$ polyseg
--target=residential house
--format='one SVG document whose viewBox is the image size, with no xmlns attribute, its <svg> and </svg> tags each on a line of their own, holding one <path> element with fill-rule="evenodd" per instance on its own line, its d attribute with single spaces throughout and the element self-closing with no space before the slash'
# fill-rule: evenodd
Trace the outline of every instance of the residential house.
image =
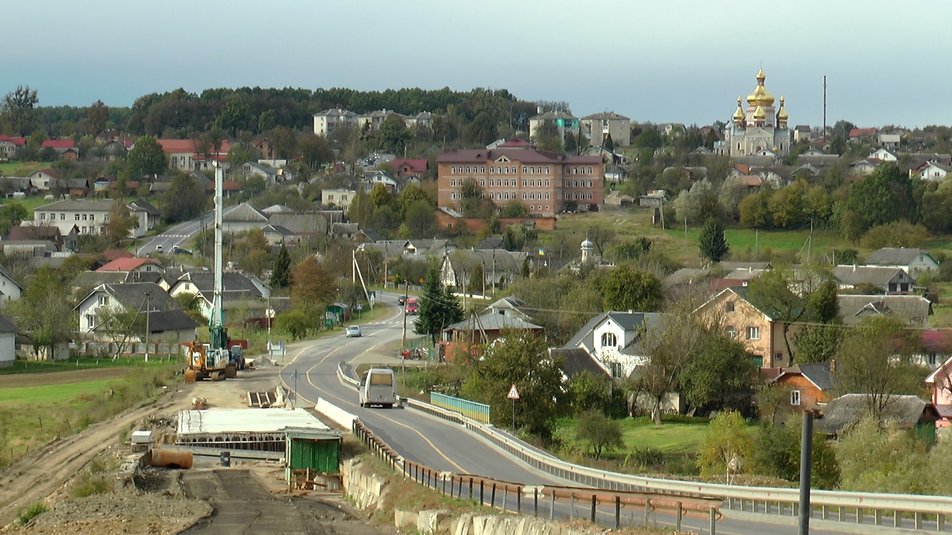
<svg viewBox="0 0 952 535">
<path fill-rule="evenodd" d="M 532 316 L 525 311 L 527 304 L 522 300 L 516 297 L 508 296 L 499 299 L 489 305 L 484 309 L 486 313 L 517 317 L 527 321 L 533 321 Z"/>
<path fill-rule="evenodd" d="M 789 391 L 789 406 L 793 411 L 813 410 L 823 407 L 832 398 L 831 393 L 833 386 L 834 380 L 829 363 L 810 363 L 808 364 L 797 364 L 789 368 L 782 369 L 779 375 L 771 381 L 771 385 L 776 388 L 783 388 Z"/>
<path fill-rule="evenodd" d="M 583 372 L 587 372 L 597 378 L 612 379 L 611 371 L 594 356 L 581 347 L 563 347 L 559 348 L 547 348 L 547 356 L 550 361 L 561 362 L 560 368 L 563 378 L 563 382 L 571 381 L 576 376 Z"/>
<path fill-rule="evenodd" d="M 391 193 L 395 193 L 397 189 L 398 185 L 396 180 L 382 172 L 374 171 L 364 175 L 364 180 L 361 185 L 365 192 L 371 192 L 375 186 L 379 184 L 383 186 Z"/>
<path fill-rule="evenodd" d="M 441 331 L 441 344 L 443 348 L 443 354 L 447 360 L 453 360 L 461 355 L 471 355 L 476 346 L 483 344 L 490 344 L 503 337 L 506 331 L 517 331 L 541 337 L 544 333 L 544 328 L 531 322 L 514 315 L 503 315 L 486 311 L 478 316 L 474 313 L 471 317 L 448 326 Z"/>
<path fill-rule="evenodd" d="M 0 368 L 13 366 L 16 356 L 16 340 L 17 328 L 12 318 L 4 315 L 0 315 Z"/>
<path fill-rule="evenodd" d="M 893 423 L 900 429 L 913 430 L 918 438 L 928 442 L 934 442 L 936 434 L 936 423 L 939 417 L 934 405 L 912 395 L 895 395 L 889 397 L 883 416 L 885 420 Z M 816 431 L 829 435 L 841 436 L 868 414 L 868 399 L 865 394 L 849 393 L 831 400 L 824 409 L 822 417 L 815 422 Z"/>
<path fill-rule="evenodd" d="M 471 293 L 479 293 L 485 295 L 486 292 L 506 287 L 514 280 L 523 276 L 524 267 L 529 258 L 526 252 L 511 252 L 503 249 L 481 250 L 471 250 L 457 249 L 444 256 L 440 271 L 440 279 L 443 286 L 453 288 Z M 478 267 L 483 273 L 482 288 L 470 288 L 472 274 Z"/>
<path fill-rule="evenodd" d="M 891 150 L 897 150 L 900 148 L 901 140 L 901 136 L 898 134 L 878 134 L 878 142 L 880 147 Z"/>
<path fill-rule="evenodd" d="M 790 348 L 787 347 L 787 341 L 791 343 L 798 326 L 789 324 L 787 319 L 782 317 L 783 313 L 769 304 L 751 297 L 747 287 L 724 288 L 712 298 L 695 310 L 695 315 L 709 328 L 719 327 L 730 337 L 738 339 L 756 360 L 760 368 L 775 368 L 787 366 L 791 363 Z M 787 329 L 786 341 L 784 334 Z"/>
<path fill-rule="evenodd" d="M 96 270 L 98 272 L 127 272 L 150 273 L 162 273 L 163 269 L 159 261 L 153 258 L 125 257 L 118 258 L 107 263 Z"/>
<path fill-rule="evenodd" d="M 356 127 L 358 116 L 357 114 L 348 110 L 338 108 L 336 109 L 328 109 L 313 115 L 313 130 L 314 134 L 325 137 L 329 137 L 338 127 Z"/>
<path fill-rule="evenodd" d="M 948 173 L 952 170 L 952 166 L 932 161 L 923 164 L 916 168 L 911 172 L 918 176 L 922 180 L 937 182 L 944 180 Z"/>
<path fill-rule="evenodd" d="M 362 114 L 357 117 L 356 122 L 357 127 L 362 132 L 375 131 L 379 130 L 384 121 L 392 116 L 399 118 L 406 126 L 406 117 L 392 110 L 383 109 Z"/>
<path fill-rule="evenodd" d="M 53 169 L 42 169 L 36 171 L 29 176 L 32 188 L 42 192 L 47 192 L 53 189 L 53 186 L 60 177 L 58 172 Z"/>
<path fill-rule="evenodd" d="M 833 277 L 837 284 L 839 289 L 846 290 L 869 288 L 875 288 L 885 294 L 907 293 L 911 291 L 915 284 L 915 279 L 903 269 L 896 267 L 862 266 L 851 265 L 838 265 L 833 270 Z"/>
<path fill-rule="evenodd" d="M 603 112 L 593 114 L 583 117 L 580 121 L 582 135 L 588 139 L 590 145 L 604 145 L 606 140 L 610 138 L 614 146 L 623 147 L 630 146 L 631 123 L 629 118 L 614 112 Z"/>
<path fill-rule="evenodd" d="M 361 231 L 357 223 L 333 223 L 331 226 L 330 234 L 341 239 L 354 241 L 359 237 Z"/>
<path fill-rule="evenodd" d="M 914 277 L 918 277 L 922 273 L 928 271 L 939 271 L 939 263 L 926 251 L 916 248 L 882 248 L 873 252 L 866 258 L 865 265 L 874 266 L 899 268 Z"/>
<path fill-rule="evenodd" d="M 70 138 L 64 139 L 46 139 L 41 144 L 41 149 L 49 149 L 55 152 L 61 159 L 70 160 L 77 160 L 79 155 L 78 149 L 75 144 L 74 140 Z"/>
<path fill-rule="evenodd" d="M 405 254 L 415 256 L 444 256 L 447 251 L 453 248 L 452 244 L 446 239 L 412 239 L 406 241 Z"/>
<path fill-rule="evenodd" d="M 854 128 L 849 131 L 848 136 L 850 142 L 855 142 L 875 136 L 877 133 L 877 128 Z"/>
<path fill-rule="evenodd" d="M 396 177 L 401 179 L 411 177 L 422 178 L 429 169 L 429 163 L 427 159 L 393 159 L 390 164 Z"/>
<path fill-rule="evenodd" d="M 592 318 L 564 345 L 563 349 L 582 349 L 597 360 L 610 374 L 614 378 L 624 379 L 631 375 L 637 366 L 643 365 L 648 359 L 643 343 L 647 331 L 658 328 L 662 315 L 657 313 L 612 311 L 600 314 Z"/>
<path fill-rule="evenodd" d="M 294 212 L 290 213 L 281 213 L 273 214 L 268 216 L 268 221 L 270 225 L 283 227 L 293 234 L 292 242 L 298 243 L 304 240 L 309 240 L 316 237 L 326 235 L 328 231 L 328 219 L 323 215 L 316 212 L 307 212 L 301 213 Z"/>
<path fill-rule="evenodd" d="M 256 162 L 247 162 L 242 165 L 242 171 L 245 176 L 252 177 L 260 177 L 269 185 L 275 185 L 279 180 L 279 170 L 269 165 Z"/>
<path fill-rule="evenodd" d="M 845 324 L 850 325 L 858 324 L 865 318 L 873 316 L 890 316 L 898 318 L 910 327 L 923 328 L 928 325 L 928 318 L 932 313 L 932 303 L 926 298 L 921 296 L 900 294 L 894 295 L 861 295 L 839 294 L 837 298 L 839 314 Z"/>
<path fill-rule="evenodd" d="M 69 235 L 75 227 L 77 234 L 104 234 L 112 211 L 116 201 L 108 199 L 68 199 L 37 207 L 34 211 L 33 226 L 56 226 L 63 236 Z M 129 237 L 137 238 L 145 234 L 150 229 L 149 222 L 149 210 L 142 207 L 129 205 L 128 208 L 131 216 L 135 219 L 136 223 L 129 231 Z"/>
<path fill-rule="evenodd" d="M 11 227 L 8 235 L 4 240 L 11 241 L 39 241 L 52 242 L 55 246 L 54 250 L 60 251 L 66 248 L 71 249 L 75 249 L 75 243 L 71 245 L 67 243 L 70 240 L 64 238 L 57 227 L 48 225 L 42 226 L 39 225 L 35 226 L 31 225 L 27 226 L 21 225 L 19 226 Z"/>
<path fill-rule="evenodd" d="M 234 321 L 240 321 L 249 317 L 261 317 L 267 307 L 266 297 L 270 294 L 270 290 L 261 281 L 238 272 L 226 271 L 222 274 L 223 278 L 222 307 L 227 315 L 235 315 Z M 169 293 L 173 298 L 183 294 L 191 294 L 198 300 L 200 313 L 206 318 L 210 317 L 214 292 L 214 272 L 204 271 L 188 271 L 172 283 Z"/>
<path fill-rule="evenodd" d="M 343 189 L 323 189 L 321 192 L 321 205 L 328 207 L 337 207 L 345 210 L 349 209 L 350 204 L 356 196 L 357 192 L 355 190 Z"/>
<path fill-rule="evenodd" d="M 222 214 L 222 232 L 225 233 L 237 234 L 257 230 L 261 230 L 269 224 L 269 219 L 263 214 L 248 203 L 242 203 L 229 209 L 224 210 Z"/>
<path fill-rule="evenodd" d="M 936 427 L 940 429 L 947 428 L 952 428 L 952 357 L 949 357 L 925 379 L 925 384 L 931 391 L 931 400 L 937 412 L 938 418 L 936 422 Z"/>
<path fill-rule="evenodd" d="M 80 334 L 86 337 L 104 341 L 114 341 L 118 335 L 115 327 L 105 324 L 105 315 L 110 312 L 118 313 L 136 311 L 147 316 L 150 341 L 157 341 L 179 342 L 194 339 L 197 334 L 198 324 L 179 308 L 175 300 L 157 284 L 145 283 L 103 284 L 93 289 L 75 308 L 78 313 Z M 123 335 L 128 332 L 132 341 L 143 341 L 144 333 L 122 329 Z"/>
<path fill-rule="evenodd" d="M 950 357 L 952 357 L 952 328 L 924 328 L 918 331 L 919 337 L 919 347 L 913 352 L 911 361 L 930 370 L 935 370 L 939 367 Z"/>
<path fill-rule="evenodd" d="M 850 163 L 849 170 L 850 175 L 857 176 L 867 176 L 875 172 L 880 164 L 877 160 L 861 159 Z"/>
<path fill-rule="evenodd" d="M 867 159 L 871 159 L 878 160 L 882 162 L 898 162 L 898 157 L 889 149 L 881 147 L 877 149 L 870 153 Z"/>
<path fill-rule="evenodd" d="M 0 302 L 13 301 L 19 299 L 23 291 L 23 287 L 18 283 L 13 278 L 6 270 L 0 267 Z"/>
<path fill-rule="evenodd" d="M 429 112 L 425 111 L 417 114 L 405 117 L 405 122 L 408 128 L 427 129 L 432 129 L 433 114 Z"/>
<path fill-rule="evenodd" d="M 519 201 L 533 216 L 552 216 L 561 211 L 596 208 L 603 204 L 604 165 L 599 157 L 567 155 L 527 149 L 457 150 L 444 153 L 437 158 L 438 207 L 457 208 L 462 201 L 462 188 L 467 181 L 474 180 L 483 192 L 484 196 L 499 208 L 512 201 Z"/>
<path fill-rule="evenodd" d="M 209 171 L 215 169 L 213 164 L 218 163 L 227 169 L 228 165 L 227 156 L 230 149 L 230 144 L 229 140 L 224 140 L 217 146 L 197 143 L 193 140 L 187 139 L 158 139 L 157 141 L 162 148 L 168 159 L 169 167 L 185 171 Z"/>
<path fill-rule="evenodd" d="M 798 125 L 794 128 L 793 135 L 793 139 L 796 144 L 802 141 L 809 142 L 812 138 L 812 128 L 808 125 Z"/>
<path fill-rule="evenodd" d="M 22 137 L 13 137 L 4 135 L 0 135 L 0 159 L 4 159 L 8 160 L 15 159 L 20 148 L 24 147 L 26 143 L 26 139 Z"/>
<path fill-rule="evenodd" d="M 269 246 L 278 246 L 282 244 L 289 246 L 299 245 L 301 241 L 301 237 L 297 235 L 292 231 L 280 225 L 270 224 L 261 229 L 263 235 Z"/>
<path fill-rule="evenodd" d="M 160 223 L 161 214 L 159 210 L 152 204 L 144 200 L 137 199 L 129 202 L 129 207 L 130 211 L 140 214 L 144 214 L 145 228 L 148 232 L 152 230 Z M 141 223 L 143 219 L 140 215 L 139 222 Z"/>
</svg>

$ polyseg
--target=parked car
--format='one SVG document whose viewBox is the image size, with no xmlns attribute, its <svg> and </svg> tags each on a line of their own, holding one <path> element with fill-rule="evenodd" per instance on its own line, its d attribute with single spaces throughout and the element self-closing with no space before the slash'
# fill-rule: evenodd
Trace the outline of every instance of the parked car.
<svg viewBox="0 0 952 535">
<path fill-rule="evenodd" d="M 193 254 L 192 251 L 176 245 L 172 249 L 172 253 L 178 255 L 187 255 L 191 256 Z"/>
<path fill-rule="evenodd" d="M 402 296 L 398 296 L 397 302 L 399 306 L 404 306 L 406 302 L 407 298 L 406 296 L 400 295 Z"/>
<path fill-rule="evenodd" d="M 345 335 L 347 338 L 354 337 L 362 337 L 361 327 L 357 325 L 352 325 L 347 327 L 345 331 Z"/>
</svg>

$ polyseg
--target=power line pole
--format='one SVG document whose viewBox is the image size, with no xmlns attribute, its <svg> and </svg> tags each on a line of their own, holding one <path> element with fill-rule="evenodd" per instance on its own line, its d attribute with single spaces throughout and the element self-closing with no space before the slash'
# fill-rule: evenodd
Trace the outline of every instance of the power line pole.
<svg viewBox="0 0 952 535">
<path fill-rule="evenodd" d="M 146 291 L 146 321 L 145 344 L 145 362 L 149 362 L 149 344 L 150 322 L 151 296 L 151 291 Z"/>
</svg>

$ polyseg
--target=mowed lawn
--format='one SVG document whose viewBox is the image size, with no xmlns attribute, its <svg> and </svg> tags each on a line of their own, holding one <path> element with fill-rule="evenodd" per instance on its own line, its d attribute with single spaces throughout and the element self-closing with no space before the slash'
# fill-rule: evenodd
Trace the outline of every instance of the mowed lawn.
<svg viewBox="0 0 952 535">
<path fill-rule="evenodd" d="M 622 429 L 624 446 L 615 452 L 623 457 L 628 452 L 650 448 L 658 450 L 665 454 L 695 454 L 707 431 L 707 420 L 699 418 L 689 422 L 664 422 L 660 425 L 654 424 L 647 417 L 617 419 Z M 566 420 L 559 421 L 557 436 L 578 451 L 585 451 L 589 446 L 575 434 L 575 420 Z"/>
</svg>

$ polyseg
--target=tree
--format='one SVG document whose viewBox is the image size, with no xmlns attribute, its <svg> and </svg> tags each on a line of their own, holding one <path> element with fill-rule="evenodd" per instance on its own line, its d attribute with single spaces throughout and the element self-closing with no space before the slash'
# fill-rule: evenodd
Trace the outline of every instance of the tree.
<svg viewBox="0 0 952 535">
<path fill-rule="evenodd" d="M 96 100 L 88 109 L 86 115 L 87 131 L 90 135 L 95 136 L 106 129 L 108 118 L 109 108 L 100 100 Z"/>
<path fill-rule="evenodd" d="M 931 494 L 929 472 L 948 460 L 936 460 L 938 464 L 933 465 L 917 445 L 910 434 L 891 425 L 885 425 L 875 417 L 867 416 L 844 434 L 837 447 L 837 457 L 841 470 L 841 488 L 851 491 Z"/>
<path fill-rule="evenodd" d="M 871 227 L 907 218 L 916 223 L 917 208 L 913 199 L 910 181 L 894 163 L 888 163 L 881 166 L 871 175 L 862 180 L 852 184 L 841 215 L 841 228 L 848 239 L 854 240 Z"/>
<path fill-rule="evenodd" d="M 482 295 L 485 287 L 485 276 L 483 266 L 482 264 L 476 264 L 471 271 L 468 286 L 468 292 L 471 296 L 475 293 Z"/>
<path fill-rule="evenodd" d="M 517 199 L 513 199 L 506 202 L 502 208 L 500 214 L 501 217 L 511 218 L 526 217 L 530 214 L 529 213 L 525 205 Z"/>
<path fill-rule="evenodd" d="M 448 289 L 444 289 L 440 281 L 440 275 L 437 267 L 431 267 L 426 274 L 424 292 L 420 299 L 417 318 L 414 325 L 417 333 L 425 333 L 430 335 L 432 343 L 435 343 L 442 329 L 463 319 L 463 311 L 456 297 Z"/>
<path fill-rule="evenodd" d="M 603 450 L 624 447 L 621 428 L 618 422 L 605 416 L 601 411 L 591 410 L 581 415 L 576 422 L 576 436 L 590 445 L 596 461 L 600 459 Z"/>
<path fill-rule="evenodd" d="M 586 231 L 586 235 L 589 240 L 592 241 L 599 256 L 604 256 L 609 244 L 613 241 L 616 235 L 614 230 L 596 224 L 588 227 Z"/>
<path fill-rule="evenodd" d="M 166 156 L 161 146 L 153 136 L 141 136 L 136 141 L 133 147 L 128 153 L 126 160 L 130 176 L 137 180 L 143 176 L 163 173 L 166 169 L 167 165 L 167 161 Z"/>
<path fill-rule="evenodd" d="M 574 414 L 579 415 L 587 411 L 598 411 L 604 414 L 608 414 L 610 409 L 612 384 L 610 379 L 603 375 L 597 376 L 586 369 L 573 376 L 568 385 L 570 396 L 570 401 Z"/>
<path fill-rule="evenodd" d="M 741 472 L 745 466 L 745 461 L 750 459 L 753 452 L 753 442 L 748 431 L 743 417 L 736 411 L 718 413 L 709 424 L 707 432 L 698 452 L 698 464 L 702 478 L 718 477 L 724 473 L 729 484 L 731 473 Z"/>
<path fill-rule="evenodd" d="M 289 159 L 293 157 L 297 148 L 297 137 L 294 131 L 284 126 L 277 126 L 272 130 L 270 138 L 272 153 L 275 158 L 285 159 Z"/>
<path fill-rule="evenodd" d="M 460 208 L 465 217 L 488 217 L 490 211 L 489 205 L 483 197 L 482 191 L 475 179 L 469 178 L 464 180 L 460 190 Z"/>
<path fill-rule="evenodd" d="M 377 132 L 378 146 L 385 151 L 395 154 L 403 154 L 410 139 L 410 134 L 403 119 L 396 114 L 390 114 L 381 124 Z"/>
<path fill-rule="evenodd" d="M 235 238 L 232 245 L 233 257 L 237 259 L 235 263 L 242 269 L 257 276 L 260 275 L 268 263 L 270 247 L 263 233 L 260 229 L 255 229 Z"/>
<path fill-rule="evenodd" d="M 753 381 L 757 371 L 757 366 L 746 351 L 742 343 L 721 333 L 712 333 L 705 337 L 695 355 L 683 368 L 680 379 L 681 388 L 680 392 L 691 406 L 708 410 L 720 410 L 724 409 L 746 411 L 751 405 L 753 398 Z"/>
<path fill-rule="evenodd" d="M 431 236 L 436 222 L 433 208 L 427 200 L 418 200 L 409 205 L 405 213 L 404 221 L 410 233 L 410 237 L 417 238 Z"/>
<path fill-rule="evenodd" d="M 801 364 L 826 362 L 835 357 L 838 350 L 843 333 L 843 327 L 835 324 L 827 324 L 825 325 L 814 325 L 806 326 L 798 331 L 793 337 L 794 345 L 797 349 L 796 361 Z"/>
<path fill-rule="evenodd" d="M 670 312 L 662 316 L 659 325 L 645 332 L 643 346 L 648 361 L 637 370 L 634 385 L 635 391 L 646 396 L 651 403 L 650 414 L 652 421 L 660 425 L 662 408 L 665 397 L 680 390 L 680 379 L 684 368 L 701 346 L 705 335 L 699 326 L 693 319 L 687 307 L 677 303 Z"/>
<path fill-rule="evenodd" d="M 287 288 L 289 285 L 289 281 L 291 265 L 291 259 L 287 248 L 283 241 L 275 259 L 270 282 L 271 288 Z"/>
<path fill-rule="evenodd" d="M 643 237 L 633 241 L 628 241 L 615 245 L 611 250 L 611 257 L 617 262 L 628 260 L 636 259 L 648 253 L 650 250 L 652 243 L 648 238 Z"/>
<path fill-rule="evenodd" d="M 100 307 L 96 313 L 96 323 L 95 330 L 97 335 L 107 337 L 111 343 L 115 344 L 115 350 L 112 355 L 112 360 L 116 360 L 126 351 L 129 340 L 134 336 L 144 337 L 145 331 L 145 316 L 141 310 L 146 308 L 144 300 L 140 307 L 127 309 L 120 306 L 112 306 Z"/>
<path fill-rule="evenodd" d="M 709 218 L 705 223 L 703 228 L 699 237 L 699 248 L 702 256 L 713 262 L 718 262 L 728 254 L 729 250 L 729 246 L 726 239 L 724 225 L 719 219 L 713 218 Z"/>
<path fill-rule="evenodd" d="M 751 281 L 748 286 L 748 300 L 776 321 L 781 323 L 784 345 L 792 363 L 795 359 L 795 355 L 789 339 L 789 334 L 791 325 L 803 319 L 807 313 L 807 308 L 802 299 L 791 291 L 791 276 L 786 269 L 774 269 L 766 272 Z M 825 309 L 823 313 L 829 313 Z M 833 297 L 835 301 L 835 292 Z"/>
<path fill-rule="evenodd" d="M 878 420 L 882 418 L 895 396 L 905 394 L 918 394 L 921 389 L 921 381 L 926 371 L 911 362 L 912 351 L 915 346 L 914 333 L 906 331 L 901 320 L 891 316 L 871 316 L 845 334 L 836 357 L 836 381 L 835 389 L 839 394 L 856 393 L 864 395 L 867 412 Z"/>
<path fill-rule="evenodd" d="M 328 273 L 315 257 L 309 256 L 295 266 L 290 275 L 290 297 L 294 307 L 314 313 L 319 312 L 323 315 L 321 309 L 332 302 L 337 291 L 336 282 L 332 276 Z"/>
<path fill-rule="evenodd" d="M 301 309 L 292 309 L 277 316 L 276 321 L 276 327 L 281 330 L 287 331 L 293 340 L 298 340 L 307 336 L 307 332 L 314 326 L 314 322 L 310 315 L 305 311 Z"/>
<path fill-rule="evenodd" d="M 333 161 L 333 152 L 327 140 L 323 137 L 312 133 L 302 135 L 297 143 L 300 150 L 303 162 L 310 171 L 315 171 L 323 164 Z"/>
<path fill-rule="evenodd" d="M 6 94 L 0 106 L 0 112 L 15 134 L 22 136 L 28 135 L 33 132 L 36 120 L 36 106 L 38 102 L 37 91 L 27 86 L 18 86 L 15 90 Z"/>
<path fill-rule="evenodd" d="M 190 175 L 183 173 L 176 173 L 169 187 L 161 198 L 160 209 L 163 220 L 168 223 L 175 223 L 199 216 L 203 211 L 207 202 L 207 194 L 201 182 Z"/>
<path fill-rule="evenodd" d="M 491 421 L 498 426 L 508 425 L 512 418 L 510 404 L 505 402 L 510 385 L 516 384 L 521 398 L 516 402 L 516 427 L 525 429 L 530 433 L 548 441 L 551 437 L 555 419 L 563 412 L 565 394 L 562 389 L 560 366 L 562 361 L 547 358 L 546 350 L 547 346 L 544 339 L 526 331 L 504 331 L 500 340 L 486 348 L 483 359 L 473 363 L 460 391 L 463 397 L 491 405 Z"/>
<path fill-rule="evenodd" d="M 784 422 L 763 424 L 754 435 L 754 446 L 751 462 L 757 473 L 794 482 L 799 481 L 800 471 L 800 453 L 802 418 L 798 415 L 790 415 Z M 811 438 L 812 455 L 811 474 L 811 486 L 823 489 L 835 489 L 839 481 L 839 467 L 833 448 L 822 434 L 814 432 Z"/>
<path fill-rule="evenodd" d="M 114 246 L 119 245 L 123 240 L 128 238 L 131 231 L 138 227 L 138 219 L 133 216 L 125 202 L 121 198 L 114 201 L 110 211 L 109 220 L 106 225 L 106 236 L 108 241 Z"/>
<path fill-rule="evenodd" d="M 663 288 L 660 281 L 651 273 L 634 269 L 629 265 L 622 265 L 611 270 L 602 286 L 602 292 L 606 308 L 610 310 L 627 310 L 650 311 L 657 310 L 663 299 Z"/>
<path fill-rule="evenodd" d="M 17 318 L 18 327 L 30 336 L 35 353 L 39 353 L 39 348 L 47 348 L 47 357 L 51 360 L 55 358 L 55 348 L 68 340 L 73 330 L 72 312 L 73 304 L 63 296 L 69 295 L 69 281 L 73 275 L 65 270 L 55 270 L 46 266 L 35 271 L 20 299 L 14 302 L 13 309 Z"/>
<path fill-rule="evenodd" d="M 0 234 L 7 235 L 12 227 L 18 226 L 24 220 L 31 216 L 26 208 L 19 202 L 13 201 L 0 205 Z"/>
</svg>

